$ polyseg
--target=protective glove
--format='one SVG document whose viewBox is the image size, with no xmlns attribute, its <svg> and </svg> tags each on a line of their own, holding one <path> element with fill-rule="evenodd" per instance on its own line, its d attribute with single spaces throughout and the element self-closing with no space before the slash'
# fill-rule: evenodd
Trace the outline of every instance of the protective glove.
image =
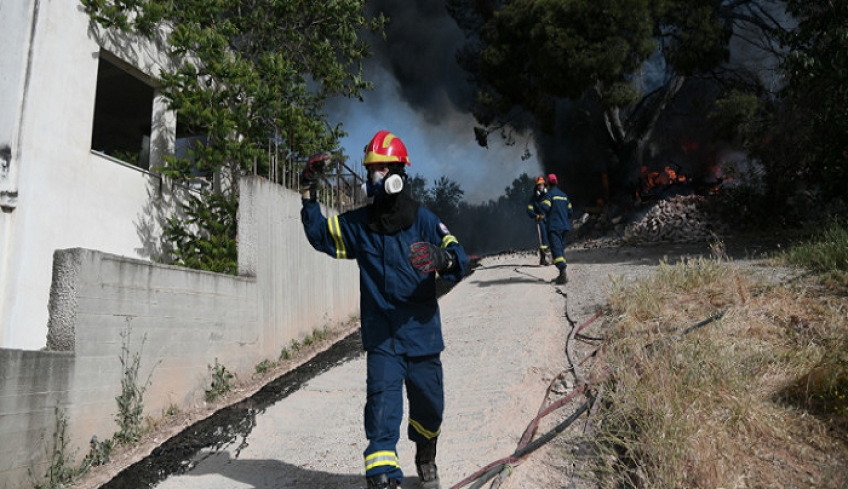
<svg viewBox="0 0 848 489">
<path fill-rule="evenodd" d="M 302 193 L 303 199 L 316 200 L 317 196 L 317 182 L 319 178 L 324 172 L 325 166 L 331 159 L 331 154 L 328 152 L 323 152 L 311 156 L 301 173 L 300 178 L 300 183 L 304 190 Z"/>
<path fill-rule="evenodd" d="M 536 214 L 535 218 L 536 218 L 537 221 L 543 220 L 544 216 L 540 214 Z"/>
<path fill-rule="evenodd" d="M 416 242 L 409 246 L 409 260 L 414 268 L 423 273 L 430 273 L 439 270 L 447 270 L 453 267 L 453 255 L 449 252 L 437 246 L 427 242 Z"/>
</svg>

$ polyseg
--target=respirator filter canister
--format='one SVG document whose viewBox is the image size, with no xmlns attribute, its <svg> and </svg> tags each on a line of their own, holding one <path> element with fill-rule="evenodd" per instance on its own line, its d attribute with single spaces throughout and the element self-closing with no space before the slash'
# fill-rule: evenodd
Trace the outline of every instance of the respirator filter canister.
<svg viewBox="0 0 848 489">
<path fill-rule="evenodd" d="M 403 181 L 401 177 L 397 174 L 393 174 L 386 178 L 383 184 L 386 194 L 391 195 L 397 194 L 401 192 L 403 188 Z"/>
</svg>

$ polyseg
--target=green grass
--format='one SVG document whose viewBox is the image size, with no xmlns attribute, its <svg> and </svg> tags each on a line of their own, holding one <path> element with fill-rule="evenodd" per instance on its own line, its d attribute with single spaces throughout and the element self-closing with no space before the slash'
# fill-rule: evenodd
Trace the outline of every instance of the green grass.
<svg viewBox="0 0 848 489">
<path fill-rule="evenodd" d="M 777 257 L 791 265 L 814 271 L 820 274 L 822 280 L 831 285 L 839 285 L 843 287 L 848 287 L 848 228 L 845 224 L 834 221 L 819 231 L 814 239 L 790 248 Z"/>
</svg>

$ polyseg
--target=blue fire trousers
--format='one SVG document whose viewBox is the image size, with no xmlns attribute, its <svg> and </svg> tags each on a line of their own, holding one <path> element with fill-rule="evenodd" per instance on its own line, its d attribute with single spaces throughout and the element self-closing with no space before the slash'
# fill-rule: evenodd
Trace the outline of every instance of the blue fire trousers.
<svg viewBox="0 0 848 489">
<path fill-rule="evenodd" d="M 443 377 L 442 365 L 439 354 L 420 357 L 411 357 L 382 352 L 367 352 L 367 397 L 364 413 L 365 432 L 369 443 L 364 453 L 367 478 L 384 473 L 402 483 L 403 477 L 396 450 L 403 414 L 403 387 L 405 383 L 409 407 L 408 436 L 411 441 L 418 443 L 435 438 L 439 433 L 442 421 L 444 408 Z"/>
<path fill-rule="evenodd" d="M 548 234 L 554 266 L 561 270 L 567 268 L 567 263 L 564 254 L 564 248 L 566 244 L 566 238 L 568 231 L 557 231 L 549 230 Z"/>
</svg>

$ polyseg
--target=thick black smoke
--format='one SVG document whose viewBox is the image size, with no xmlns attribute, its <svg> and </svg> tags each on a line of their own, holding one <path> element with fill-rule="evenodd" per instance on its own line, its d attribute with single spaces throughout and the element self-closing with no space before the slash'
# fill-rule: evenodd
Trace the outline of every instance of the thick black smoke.
<svg viewBox="0 0 848 489">
<path fill-rule="evenodd" d="M 371 13 L 382 12 L 391 20 L 385 31 L 385 39 L 378 37 L 371 39 L 374 56 L 370 61 L 379 65 L 394 77 L 399 84 L 401 97 L 430 124 L 438 124 L 442 118 L 454 111 L 464 113 L 468 111 L 474 96 L 474 89 L 467 79 L 467 75 L 458 65 L 455 58 L 457 50 L 464 42 L 464 36 L 455 22 L 448 14 L 443 2 L 428 0 L 380 0 L 367 3 Z M 469 126 L 468 137 L 474 134 Z"/>
<path fill-rule="evenodd" d="M 421 115 L 428 124 L 437 125 L 458 113 L 469 114 L 474 101 L 476 89 L 469 80 L 469 75 L 457 64 L 456 55 L 467 40 L 456 22 L 447 12 L 444 2 L 421 0 L 406 0 L 401 2 L 389 0 L 380 0 L 367 3 L 370 13 L 383 12 L 390 20 L 385 37 L 370 38 L 375 57 L 369 59 L 367 67 L 378 67 L 397 80 L 400 98 Z M 562 114 L 555 136 L 530 132 L 532 145 L 529 149 L 539 161 L 542 173 L 556 172 L 562 181 L 568 182 L 563 188 L 575 190 L 578 200 L 594 200 L 602 190 L 600 175 L 603 155 L 597 153 L 597 137 L 590 135 L 580 113 L 570 104 L 562 104 L 558 112 Z M 457 135 L 475 142 L 473 123 Z M 501 138 L 497 132 L 489 135 L 489 142 L 499 142 Z M 519 139 L 516 144 L 526 144 L 526 140 Z"/>
<path fill-rule="evenodd" d="M 469 115 L 475 96 L 475 89 L 466 73 L 456 62 L 457 51 L 467 42 L 464 34 L 448 12 L 443 1 L 421 0 L 378 0 L 367 2 L 369 13 L 383 12 L 390 19 L 385 38 L 377 37 L 371 39 L 374 57 L 367 60 L 366 71 L 383 72 L 397 83 L 390 84 L 402 101 L 418 113 L 422 121 L 432 126 L 445 125 L 456 127 L 467 122 L 469 126 L 453 131 L 457 139 L 474 141 L 474 124 L 469 117 L 461 123 L 458 115 Z M 593 205 L 600 199 L 608 200 L 617 196 L 607 194 L 609 188 L 626 189 L 626 184 L 639 180 L 639 167 L 622 162 L 610 149 L 609 140 L 597 114 L 589 115 L 590 108 L 571 102 L 559 102 L 556 126 L 553 135 L 531 130 L 532 150 L 544 173 L 557 173 L 562 186 L 578 204 Z M 710 164 L 718 159 L 713 148 L 708 143 L 709 129 L 698 124 L 706 115 L 688 100 L 704 92 L 704 86 L 687 83 L 678 100 L 672 116 L 665 117 L 658 126 L 646 163 L 655 171 L 669 165 L 695 178 Z M 647 91 L 662 83 L 666 66 L 659 56 L 643 68 L 642 77 L 649 86 L 642 87 Z M 379 104 L 381 86 L 377 86 L 377 92 L 368 103 Z M 732 46 L 733 58 L 738 59 L 741 51 L 738 46 Z M 493 171 L 509 172 L 513 168 L 505 165 Z M 496 134 L 490 134 L 488 140 L 499 139 Z M 467 190 L 468 180 L 461 182 Z"/>
<path fill-rule="evenodd" d="M 475 187 L 487 187 L 488 200 L 495 200 L 504 195 L 504 189 L 523 173 L 542 172 L 535 162 L 530 166 L 520 158 L 526 140 L 516 139 L 514 151 L 498 152 L 504 143 L 498 133 L 489 134 L 487 148 L 479 147 L 474 131 L 475 123 L 470 114 L 476 92 L 469 75 L 457 64 L 456 55 L 466 42 L 464 34 L 446 9 L 444 2 L 428 0 L 407 0 L 401 1 L 380 0 L 368 2 L 369 13 L 383 12 L 390 20 L 384 37 L 369 38 L 374 56 L 366 61 L 366 78 L 375 79 L 375 92 L 364 95 L 366 104 L 374 108 L 396 98 L 387 95 L 386 90 L 397 90 L 397 97 L 418 114 L 423 125 L 415 130 L 436 133 L 434 127 L 452 127 L 451 137 L 456 140 L 440 142 L 446 149 L 460 141 L 475 148 L 485 161 L 473 171 L 470 178 L 468 174 L 448 173 L 452 179 L 458 179 L 468 202 L 475 204 Z M 491 205 L 457 216 L 457 235 L 471 253 L 489 253 L 514 248 L 522 249 L 538 247 L 538 239 L 533 220 L 524 214 L 526 199 L 517 203 Z M 569 152 L 554 138 L 548 138 L 550 151 L 543 151 L 531 137 L 529 150 L 540 160 L 549 154 L 554 161 L 567 162 L 558 156 Z M 532 186 L 528 185 L 527 200 L 532 192 Z"/>
</svg>

